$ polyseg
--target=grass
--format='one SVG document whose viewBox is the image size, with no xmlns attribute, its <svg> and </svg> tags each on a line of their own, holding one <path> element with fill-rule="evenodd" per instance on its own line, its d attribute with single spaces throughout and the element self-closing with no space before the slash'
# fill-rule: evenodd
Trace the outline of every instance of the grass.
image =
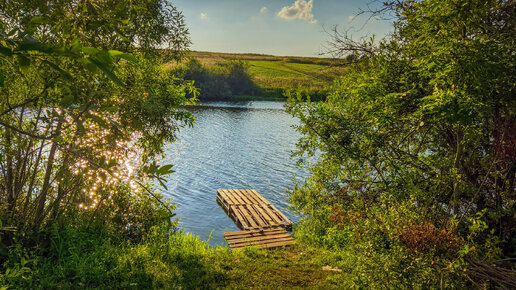
<svg viewBox="0 0 516 290">
<path fill-rule="evenodd" d="M 245 289 L 249 288 L 268 289 L 277 288 L 281 289 L 298 288 L 317 288 L 326 289 L 331 288 L 331 282 L 332 278 L 340 274 L 337 272 L 323 270 L 324 265 L 320 258 L 324 253 L 318 251 L 296 243 L 295 245 L 287 247 L 268 250 L 249 249 L 239 252 L 233 252 L 228 256 L 234 260 L 222 262 L 227 270 L 227 274 L 230 281 L 227 288 Z"/>
<path fill-rule="evenodd" d="M 205 66 L 215 66 L 229 60 L 245 60 L 249 65 L 249 73 L 255 84 L 267 93 L 261 99 L 284 99 L 283 94 L 286 90 L 297 89 L 303 90 L 313 96 L 321 96 L 325 95 L 328 89 L 332 84 L 334 79 L 345 74 L 347 69 L 345 61 L 340 59 L 321 58 L 311 57 L 288 57 L 254 54 L 236 54 L 205 52 L 194 52 L 190 55 L 196 58 L 199 62 Z M 170 63 L 165 66 L 169 68 L 177 64 Z M 256 100 L 256 96 L 251 99 Z"/>
<path fill-rule="evenodd" d="M 340 273 L 324 270 L 328 253 L 299 244 L 288 247 L 268 250 L 261 250 L 254 248 L 237 251 L 222 247 L 212 248 L 204 241 L 200 241 L 198 237 L 178 232 L 170 233 L 158 228 L 153 231 L 142 241 L 133 242 L 108 231 L 103 227 L 54 227 L 42 238 L 37 247 L 11 247 L 9 257 L 0 268 L 0 289 L 55 288 L 145 289 L 152 288 L 175 289 L 211 289 L 215 288 L 236 289 L 305 288 L 309 287 L 322 288 L 332 288 L 332 281 L 339 277 Z"/>
</svg>

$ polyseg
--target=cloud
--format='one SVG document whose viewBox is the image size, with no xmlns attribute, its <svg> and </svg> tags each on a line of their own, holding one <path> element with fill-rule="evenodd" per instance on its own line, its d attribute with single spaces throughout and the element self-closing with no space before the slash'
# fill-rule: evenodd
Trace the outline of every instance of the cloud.
<svg viewBox="0 0 516 290">
<path fill-rule="evenodd" d="M 205 13 L 200 13 L 200 18 L 203 20 L 209 20 L 209 18 L 207 14 Z"/>
<path fill-rule="evenodd" d="M 349 17 L 348 15 L 348 22 L 352 22 L 355 18 L 355 16 L 354 15 L 350 15 Z"/>
<path fill-rule="evenodd" d="M 260 14 L 263 14 L 267 12 L 268 10 L 268 8 L 266 7 L 262 7 L 260 10 Z"/>
<path fill-rule="evenodd" d="M 313 4 L 313 0 L 305 1 L 307 0 L 297 0 L 290 6 L 285 6 L 278 12 L 277 16 L 283 19 L 288 20 L 295 20 L 293 19 L 305 20 L 312 24 L 316 24 L 317 22 L 312 13 Z"/>
</svg>

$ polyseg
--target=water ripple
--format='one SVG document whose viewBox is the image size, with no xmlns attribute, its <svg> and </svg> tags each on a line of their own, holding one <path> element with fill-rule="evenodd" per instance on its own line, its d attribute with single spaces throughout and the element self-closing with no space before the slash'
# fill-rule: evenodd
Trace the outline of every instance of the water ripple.
<svg viewBox="0 0 516 290">
<path fill-rule="evenodd" d="M 193 233 L 206 240 L 213 230 L 210 245 L 224 245 L 223 232 L 238 230 L 232 221 L 218 205 L 216 201 L 216 188 L 254 188 L 290 218 L 296 221 L 297 217 L 285 208 L 289 206 L 286 190 L 292 188 L 294 173 L 298 179 L 308 176 L 306 171 L 295 167 L 296 160 L 290 157 L 290 152 L 294 149 L 300 134 L 291 127 L 299 122 L 284 111 L 282 102 L 249 102 L 241 103 L 217 102 L 202 104 L 201 106 L 186 108 L 192 112 L 196 118 L 197 124 L 192 128 L 185 128 L 180 132 L 178 141 L 168 146 L 166 161 L 172 163 L 176 172 L 169 177 L 167 195 L 178 205 L 175 211 L 180 218 L 183 230 Z"/>
</svg>

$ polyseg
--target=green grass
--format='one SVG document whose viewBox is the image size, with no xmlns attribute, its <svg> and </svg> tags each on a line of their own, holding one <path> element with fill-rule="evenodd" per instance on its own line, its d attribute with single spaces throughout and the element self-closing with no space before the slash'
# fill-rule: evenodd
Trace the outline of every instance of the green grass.
<svg viewBox="0 0 516 290">
<path fill-rule="evenodd" d="M 229 60 L 245 60 L 249 65 L 249 72 L 253 81 L 270 95 L 266 99 L 274 99 L 281 98 L 284 91 L 292 89 L 300 89 L 312 95 L 324 95 L 332 84 L 334 79 L 345 74 L 347 69 L 345 61 L 340 59 L 336 59 L 309 57 L 288 57 L 254 54 L 236 54 L 205 52 L 191 52 L 191 56 L 196 58 L 202 64 L 206 66 L 214 66 Z M 171 63 L 166 66 L 171 67 L 176 64 Z M 252 100 L 256 100 L 255 96 Z"/>
<path fill-rule="evenodd" d="M 38 245 L 34 247 L 20 247 L 19 244 L 10 248 L 8 259 L 0 267 L 0 289 L 66 288 L 143 289 L 159 288 L 168 289 L 212 289 L 216 288 L 235 289 L 257 288 L 262 289 L 278 288 L 282 289 L 314 287 L 319 288 L 331 288 L 333 282 L 340 273 L 322 270 L 328 253 L 299 244 L 287 247 L 268 250 L 248 249 L 241 251 L 233 251 L 224 247 L 211 248 L 205 241 L 200 241 L 198 237 L 181 233 L 169 233 L 157 227 L 140 242 L 132 242 L 115 233 L 110 232 L 104 227 L 67 226 L 62 228 L 54 227 L 41 237 Z"/>
</svg>

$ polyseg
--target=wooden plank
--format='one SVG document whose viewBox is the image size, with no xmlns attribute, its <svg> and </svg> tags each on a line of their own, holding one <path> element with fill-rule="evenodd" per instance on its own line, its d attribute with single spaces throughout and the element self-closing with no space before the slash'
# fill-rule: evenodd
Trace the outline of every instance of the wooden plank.
<svg viewBox="0 0 516 290">
<path fill-rule="evenodd" d="M 260 213 L 260 214 L 268 224 L 270 226 L 277 225 L 277 223 L 264 211 L 263 210 L 260 205 L 252 205 L 252 206 L 256 211 Z"/>
<path fill-rule="evenodd" d="M 238 195 L 238 197 L 242 200 L 244 204 L 250 204 L 252 203 L 247 197 L 244 192 L 243 192 L 240 190 L 229 190 L 236 195 Z"/>
<path fill-rule="evenodd" d="M 218 191 L 217 189 L 218 197 L 220 197 L 224 202 L 228 203 L 232 202 L 231 201 L 224 192 L 224 191 L 219 189 Z"/>
<path fill-rule="evenodd" d="M 227 240 L 232 240 L 246 238 L 251 238 L 263 236 L 265 234 L 255 234 L 249 235 L 239 235 L 225 236 L 223 237 Z M 267 233 L 265 235 L 277 236 L 276 235 L 288 234 L 288 232 L 281 232 L 277 231 L 279 232 Z"/>
<path fill-rule="evenodd" d="M 254 209 L 251 204 L 250 205 L 246 205 L 246 208 L 251 214 L 259 225 L 263 228 L 268 226 L 268 224 Z"/>
<path fill-rule="evenodd" d="M 230 207 L 230 213 L 234 214 L 236 216 L 237 226 L 242 229 L 247 229 L 248 227 L 247 222 L 246 224 L 242 223 L 245 222 L 245 218 L 239 214 L 241 213 L 233 208 L 238 206 L 235 205 Z"/>
<path fill-rule="evenodd" d="M 277 214 L 281 217 L 282 217 L 286 224 L 292 224 L 290 220 L 280 211 L 273 205 L 271 203 L 270 206 L 273 210 L 275 210 Z"/>
<path fill-rule="evenodd" d="M 279 239 L 288 238 L 292 239 L 292 237 L 287 233 L 283 233 L 285 234 L 280 234 L 272 236 L 268 235 L 266 235 L 255 237 L 250 237 L 235 239 L 231 239 L 227 240 L 228 244 L 234 245 L 243 243 L 254 242 L 270 240 L 275 240 Z"/>
<path fill-rule="evenodd" d="M 217 195 L 217 201 L 224 210 L 228 213 L 229 211 L 229 206 L 230 206 L 221 196 Z"/>
<path fill-rule="evenodd" d="M 223 191 L 229 195 L 227 196 L 231 196 L 232 199 L 236 201 L 236 204 L 245 204 L 245 202 L 241 200 L 239 196 L 238 195 L 233 193 L 233 192 L 229 190 L 225 190 Z"/>
<path fill-rule="evenodd" d="M 262 205 L 262 209 L 278 224 L 283 224 L 283 222 L 281 218 L 270 208 L 271 205 L 269 204 L 267 205 Z"/>
<path fill-rule="evenodd" d="M 256 238 L 266 236 L 268 236 L 289 235 L 289 234 L 284 228 L 280 228 L 283 230 L 281 231 L 262 232 L 250 231 L 245 231 L 248 233 L 244 234 L 240 234 L 228 236 L 225 236 L 225 239 L 230 240 L 236 240 L 246 238 Z"/>
<path fill-rule="evenodd" d="M 232 195 L 231 195 L 225 190 L 221 190 L 226 199 L 231 205 L 236 205 L 240 203 L 235 199 L 234 199 Z"/>
<path fill-rule="evenodd" d="M 254 204 L 259 204 L 264 203 L 259 199 L 249 190 L 242 190 L 246 195 L 250 201 Z"/>
<path fill-rule="evenodd" d="M 253 189 L 249 190 L 260 200 L 264 203 L 266 204 L 270 204 L 270 202 L 269 202 L 255 190 Z"/>
<path fill-rule="evenodd" d="M 231 197 L 233 196 L 229 196 L 225 190 L 221 190 L 222 194 L 223 192 L 224 197 L 229 205 L 234 205 L 239 203 Z"/>
<path fill-rule="evenodd" d="M 290 238 L 280 239 L 272 241 L 266 242 L 260 242 L 236 245 L 232 247 L 230 246 L 232 249 L 236 249 L 254 246 L 260 248 L 268 248 L 277 247 L 279 246 L 291 244 L 295 242 L 291 237 Z"/>
<path fill-rule="evenodd" d="M 221 203 L 222 206 L 227 207 L 228 205 L 228 204 L 224 197 L 222 192 L 218 190 L 217 191 L 217 201 Z"/>
<path fill-rule="evenodd" d="M 246 210 L 246 206 L 244 205 L 236 205 L 234 209 L 235 211 L 239 211 L 246 219 L 249 226 L 247 227 L 257 228 L 259 227 L 257 223 L 255 222 L 253 218 Z"/>
<path fill-rule="evenodd" d="M 262 196 L 255 190 L 248 190 L 251 196 L 252 195 L 254 199 L 256 199 L 259 204 L 269 204 L 271 203 Z"/>
<path fill-rule="evenodd" d="M 248 231 L 247 234 L 229 236 L 225 236 L 225 239 L 231 244 L 235 244 L 245 242 L 254 241 L 271 240 L 283 238 L 292 238 L 288 232 L 287 233 L 285 229 L 281 228 L 283 231 L 270 232 L 266 232 Z"/>
<path fill-rule="evenodd" d="M 264 197 L 259 194 L 256 190 L 252 189 L 251 188 L 251 192 L 252 192 L 259 198 L 263 201 L 269 204 L 273 210 L 275 210 L 278 214 L 278 215 L 284 219 L 286 223 L 291 224 L 291 221 L 280 211 L 273 205 L 267 201 Z"/>
<path fill-rule="evenodd" d="M 243 235 L 252 235 L 256 234 L 273 233 L 279 232 L 286 233 L 287 231 L 283 228 L 275 228 L 271 229 L 258 230 L 248 231 L 240 231 L 228 232 L 224 233 L 224 237 L 238 236 Z"/>
</svg>

